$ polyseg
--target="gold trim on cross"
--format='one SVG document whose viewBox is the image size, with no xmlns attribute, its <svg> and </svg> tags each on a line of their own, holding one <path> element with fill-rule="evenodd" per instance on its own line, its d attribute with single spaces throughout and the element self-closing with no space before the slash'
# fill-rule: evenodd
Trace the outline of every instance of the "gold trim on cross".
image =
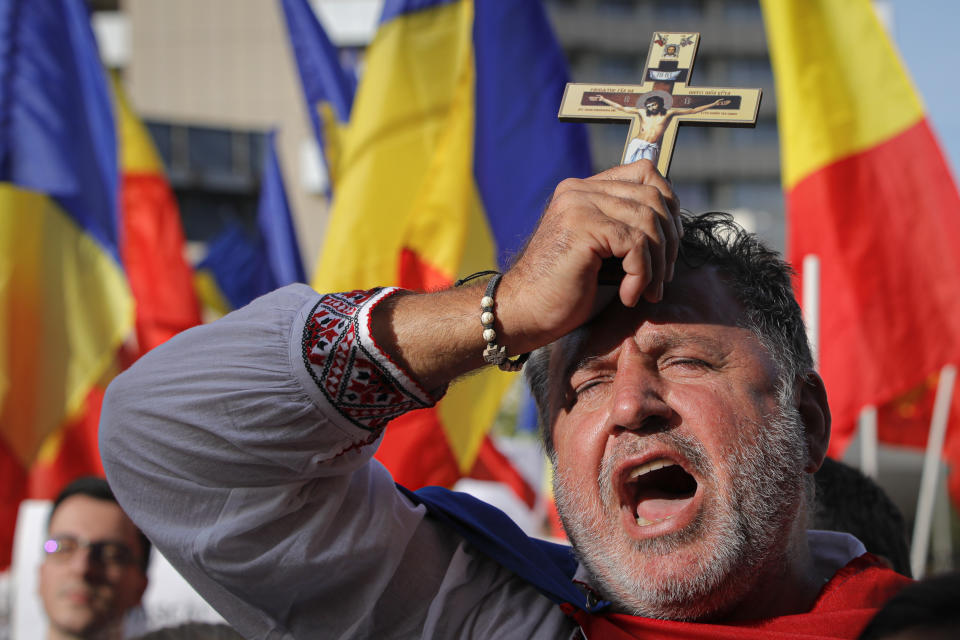
<svg viewBox="0 0 960 640">
<path fill-rule="evenodd" d="M 623 165 L 646 157 L 655 162 L 662 175 L 666 176 L 671 161 L 679 123 L 722 126 L 755 126 L 761 98 L 761 89 L 689 87 L 700 33 L 655 32 L 652 38 L 641 84 L 623 84 L 567 83 L 558 116 L 561 121 L 587 120 L 595 122 L 628 121 L 630 126 L 621 161 Z"/>
</svg>

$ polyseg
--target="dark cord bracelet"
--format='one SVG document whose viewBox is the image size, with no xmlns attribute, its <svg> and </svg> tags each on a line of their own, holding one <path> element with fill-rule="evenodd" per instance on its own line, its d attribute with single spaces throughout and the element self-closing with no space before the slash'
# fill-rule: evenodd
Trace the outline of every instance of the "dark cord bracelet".
<svg viewBox="0 0 960 640">
<path fill-rule="evenodd" d="M 494 314 L 496 289 L 502 277 L 502 273 L 492 270 L 488 270 L 475 273 L 457 281 L 454 286 L 458 287 L 471 280 L 488 275 L 493 275 L 487 285 L 484 296 L 481 300 L 481 323 L 483 330 L 483 339 L 488 343 L 482 355 L 486 363 L 497 365 L 501 371 L 515 372 L 520 371 L 531 354 L 526 352 L 513 360 L 509 359 L 505 347 L 496 345 L 497 334 L 494 328 L 495 318 Z"/>
</svg>

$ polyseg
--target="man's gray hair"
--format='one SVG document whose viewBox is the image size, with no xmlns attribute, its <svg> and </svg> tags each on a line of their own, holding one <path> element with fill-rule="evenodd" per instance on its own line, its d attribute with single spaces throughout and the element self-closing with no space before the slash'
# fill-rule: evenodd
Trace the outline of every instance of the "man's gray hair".
<svg viewBox="0 0 960 640">
<path fill-rule="evenodd" d="M 688 270 L 713 265 L 745 312 L 741 325 L 754 333 L 779 367 L 778 389 L 782 402 L 791 396 L 794 384 L 813 368 L 813 361 L 800 308 L 795 299 L 791 281 L 794 272 L 781 256 L 735 222 L 729 213 L 712 212 L 694 216 L 683 216 L 684 236 L 681 242 L 679 260 Z M 572 339 L 568 337 L 535 351 L 525 366 L 526 377 L 537 405 L 539 426 L 546 452 L 552 456 L 553 448 L 549 399 L 551 385 L 557 383 L 550 380 L 550 359 L 560 341 Z"/>
</svg>

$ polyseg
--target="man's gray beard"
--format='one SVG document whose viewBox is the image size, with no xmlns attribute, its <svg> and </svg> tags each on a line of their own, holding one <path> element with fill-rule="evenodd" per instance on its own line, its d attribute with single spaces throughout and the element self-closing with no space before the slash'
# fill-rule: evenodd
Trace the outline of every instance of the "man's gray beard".
<svg viewBox="0 0 960 640">
<path fill-rule="evenodd" d="M 758 429 L 756 443 L 749 442 L 742 428 L 736 429 L 740 436 L 723 463 L 734 472 L 728 496 L 707 496 L 705 507 L 690 525 L 679 531 L 649 540 L 631 541 L 635 551 L 650 557 L 664 555 L 706 535 L 718 540 L 711 552 L 702 556 L 692 576 L 656 582 L 645 574 L 633 575 L 627 566 L 630 559 L 615 557 L 603 535 L 604 527 L 577 508 L 573 497 L 578 490 L 557 471 L 554 477 L 554 493 L 560 517 L 578 555 L 603 594 L 619 610 L 648 617 L 684 620 L 700 619 L 730 610 L 755 584 L 759 568 L 766 567 L 773 557 L 784 554 L 787 538 L 804 490 L 802 469 L 807 452 L 802 423 L 796 408 L 781 402 L 780 410 Z M 659 440 L 681 453 L 701 478 L 716 481 L 716 473 L 698 441 L 691 437 L 667 431 L 638 437 L 637 446 L 605 460 L 598 479 L 607 517 L 617 517 L 613 472 L 619 462 Z"/>
</svg>

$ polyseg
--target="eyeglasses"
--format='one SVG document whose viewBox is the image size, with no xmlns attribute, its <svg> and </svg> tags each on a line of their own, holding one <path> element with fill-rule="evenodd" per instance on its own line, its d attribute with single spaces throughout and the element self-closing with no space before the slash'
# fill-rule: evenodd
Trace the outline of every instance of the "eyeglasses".
<svg viewBox="0 0 960 640">
<path fill-rule="evenodd" d="M 90 560 L 107 566 L 124 566 L 132 564 L 135 560 L 133 550 L 127 545 L 121 542 L 113 541 L 94 542 L 67 535 L 52 537 L 45 541 L 43 548 L 48 558 L 55 561 L 66 562 L 82 549 L 88 549 Z"/>
</svg>

